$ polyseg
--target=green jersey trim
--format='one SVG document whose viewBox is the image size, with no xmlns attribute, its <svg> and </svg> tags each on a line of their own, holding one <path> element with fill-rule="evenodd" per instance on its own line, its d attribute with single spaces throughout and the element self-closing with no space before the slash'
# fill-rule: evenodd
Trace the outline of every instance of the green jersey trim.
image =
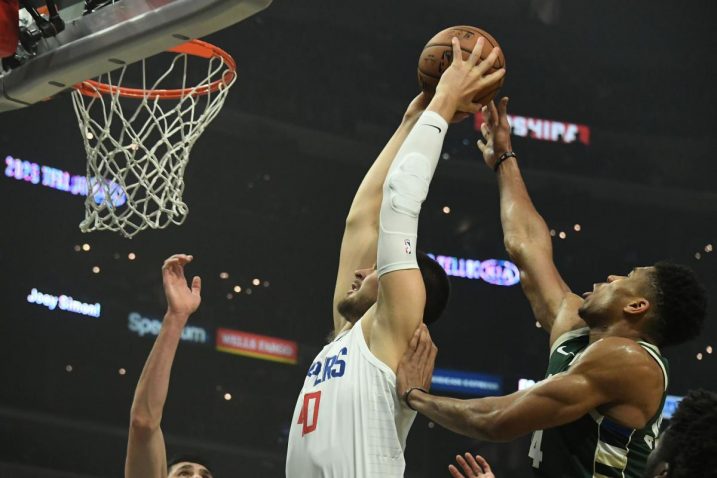
<svg viewBox="0 0 717 478">
<path fill-rule="evenodd" d="M 666 391 L 668 388 L 668 374 L 659 349 L 658 347 L 652 344 L 642 341 L 637 341 L 638 344 L 641 345 L 644 350 L 650 354 L 660 367 L 663 374 L 664 384 L 664 390 Z"/>
<path fill-rule="evenodd" d="M 589 335 L 589 327 L 583 327 L 583 328 L 572 330 L 564 333 L 560 336 L 556 340 L 551 347 L 549 357 L 551 357 L 558 348 L 563 345 L 568 341 L 581 336 Z"/>
</svg>

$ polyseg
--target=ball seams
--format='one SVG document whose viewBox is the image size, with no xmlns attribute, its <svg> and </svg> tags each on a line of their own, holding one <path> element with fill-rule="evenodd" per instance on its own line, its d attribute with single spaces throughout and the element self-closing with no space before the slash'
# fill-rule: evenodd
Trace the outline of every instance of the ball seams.
<svg viewBox="0 0 717 478">
<path fill-rule="evenodd" d="M 434 92 L 437 85 L 445 69 L 450 65 L 453 49 L 452 38 L 458 38 L 460 42 L 459 47 L 465 61 L 473 51 L 473 46 L 467 47 L 471 43 L 475 44 L 479 37 L 483 37 L 485 42 L 482 48 L 480 62 L 488 57 L 483 53 L 488 49 L 495 48 L 499 44 L 488 33 L 476 27 L 468 26 L 456 26 L 444 30 L 433 36 L 423 48 L 417 69 L 418 82 L 423 90 L 430 93 Z M 496 60 L 487 70 L 484 74 L 489 74 L 505 67 L 506 61 L 501 50 Z M 502 87 L 505 79 L 503 77 L 494 88 L 474 100 L 483 100 L 494 97 Z"/>
<path fill-rule="evenodd" d="M 452 45 L 444 43 L 431 43 L 424 46 L 424 51 L 429 48 L 442 47 L 451 48 L 452 52 Z M 499 55 L 496 60 L 494 67 L 499 68 L 503 68 L 504 66 L 502 59 L 502 55 Z M 461 47 L 461 51 L 470 55 L 473 51 Z M 483 59 L 485 58 L 480 58 Z"/>
</svg>

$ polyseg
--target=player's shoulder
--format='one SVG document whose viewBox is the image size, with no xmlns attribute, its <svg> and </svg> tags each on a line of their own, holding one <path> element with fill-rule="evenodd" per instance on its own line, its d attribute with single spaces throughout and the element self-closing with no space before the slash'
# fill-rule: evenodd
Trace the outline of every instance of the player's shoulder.
<svg viewBox="0 0 717 478">
<path fill-rule="evenodd" d="M 630 338 L 617 336 L 608 336 L 600 338 L 591 344 L 585 350 L 597 355 L 607 355 L 621 358 L 622 359 L 636 360 L 640 358 L 644 358 L 646 354 L 642 346 L 635 340 Z"/>
<path fill-rule="evenodd" d="M 602 338 L 589 345 L 571 368 L 570 372 L 578 374 L 603 394 L 606 399 L 605 405 L 622 404 L 636 407 L 644 413 L 643 418 L 646 420 L 654 415 L 667 383 L 667 376 L 665 371 L 655 358 L 649 353 L 635 340 L 629 338 L 612 336 Z M 643 421 L 633 427 L 641 428 L 647 421 Z"/>
<path fill-rule="evenodd" d="M 576 364 L 583 370 L 595 371 L 595 375 L 613 379 L 639 380 L 652 378 L 661 379 L 662 375 L 661 369 L 653 357 L 635 340 L 623 337 L 609 336 L 598 340 L 586 347 L 582 355 Z"/>
</svg>

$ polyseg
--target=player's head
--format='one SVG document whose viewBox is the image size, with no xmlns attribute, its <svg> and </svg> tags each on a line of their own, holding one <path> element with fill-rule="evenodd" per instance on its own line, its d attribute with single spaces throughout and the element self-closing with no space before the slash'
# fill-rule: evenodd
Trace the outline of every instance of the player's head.
<svg viewBox="0 0 717 478">
<path fill-rule="evenodd" d="M 634 268 L 627 276 L 609 275 L 606 282 L 594 284 L 593 291 L 583 294 L 585 300 L 579 310 L 579 314 L 591 327 L 605 325 L 625 319 L 642 332 L 659 346 L 667 346 L 687 341 L 700 333 L 706 313 L 706 296 L 705 291 L 693 271 L 683 266 L 659 261 L 654 266 Z"/>
<path fill-rule="evenodd" d="M 337 309 L 340 315 L 350 322 L 353 323 L 357 322 L 377 300 L 378 292 L 378 278 L 375 264 L 373 266 L 354 271 L 354 280 L 351 285 L 351 289 L 347 291 L 346 295 L 337 305 Z"/>
<path fill-rule="evenodd" d="M 447 304 L 450 293 L 450 284 L 444 269 L 437 263 L 423 252 L 418 251 L 416 257 L 426 290 L 426 303 L 424 309 L 424 322 L 430 324 L 439 318 Z M 349 322 L 354 323 L 360 319 L 376 301 L 378 296 L 378 277 L 375 265 L 369 268 L 361 269 L 354 271 L 355 279 L 351 288 L 337 306 L 338 312 Z"/>
<path fill-rule="evenodd" d="M 208 461 L 201 457 L 194 455 L 187 455 L 185 454 L 176 456 L 168 462 L 168 473 L 167 478 L 213 478 Z"/>
<path fill-rule="evenodd" d="M 645 478 L 679 478 L 712 476 L 717 467 L 717 455 L 715 451 L 717 447 L 717 394 L 702 390 L 695 390 L 689 392 L 681 402 L 671 420 L 669 426 L 661 435 L 657 446 L 648 459 Z"/>
</svg>

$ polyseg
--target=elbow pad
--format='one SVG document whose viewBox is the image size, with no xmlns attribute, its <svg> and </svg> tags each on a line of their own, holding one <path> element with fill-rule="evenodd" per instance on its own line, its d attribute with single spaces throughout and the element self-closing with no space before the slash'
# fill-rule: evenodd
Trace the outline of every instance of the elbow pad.
<svg viewBox="0 0 717 478">
<path fill-rule="evenodd" d="M 384 185 L 380 216 L 377 267 L 379 277 L 386 273 L 397 270 L 418 268 L 415 252 L 417 239 L 418 219 L 422 204 L 427 196 L 430 183 L 437 165 L 448 124 L 441 116 L 433 112 L 424 112 L 404 142 L 389 170 Z"/>
</svg>

